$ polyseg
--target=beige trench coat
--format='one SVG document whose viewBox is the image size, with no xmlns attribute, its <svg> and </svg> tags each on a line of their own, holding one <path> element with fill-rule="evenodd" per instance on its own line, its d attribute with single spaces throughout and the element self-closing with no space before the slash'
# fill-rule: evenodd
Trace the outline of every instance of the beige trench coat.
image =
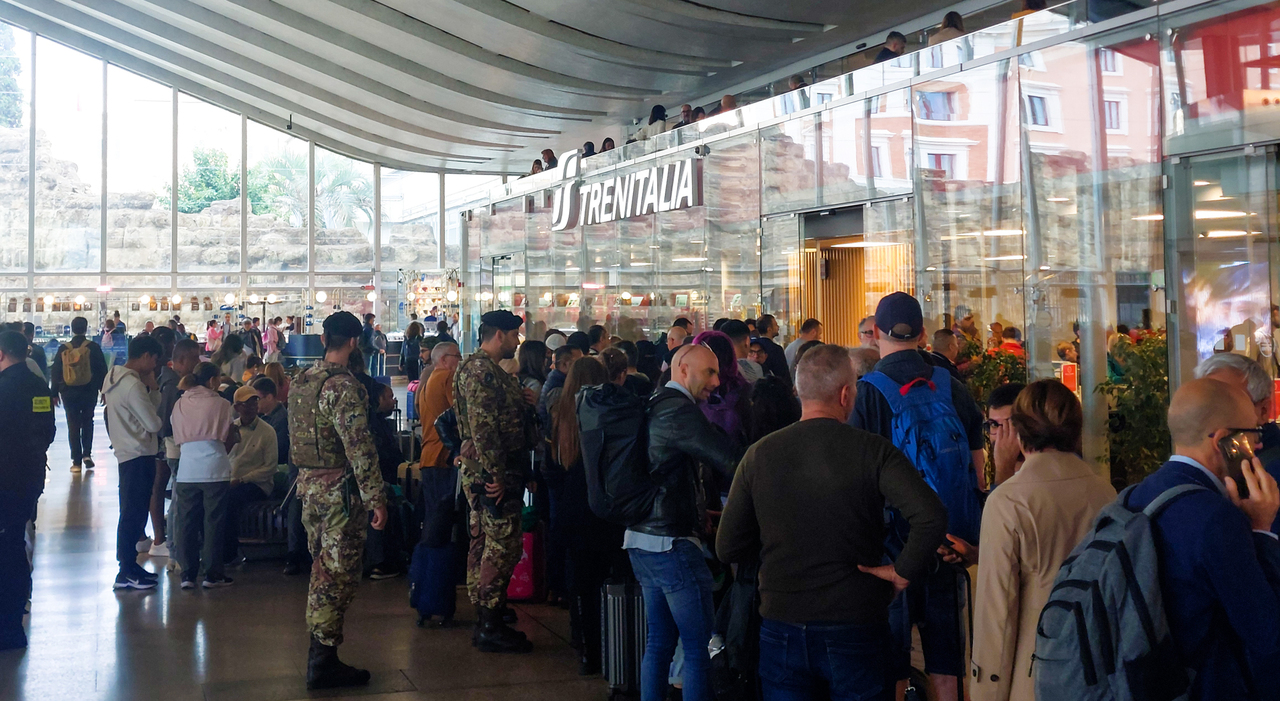
<svg viewBox="0 0 1280 701">
<path fill-rule="evenodd" d="M 974 597 L 974 637 L 970 681 L 971 701 L 1033 701 L 1035 697 L 1031 666 L 1039 615 L 1047 600 L 1061 563 L 1089 531 L 1099 510 L 1117 497 L 1114 489 L 1095 473 L 1092 466 L 1074 454 L 1051 451 L 1029 455 L 1020 470 L 991 494 L 985 506 L 982 521 L 977 585 Z"/>
</svg>

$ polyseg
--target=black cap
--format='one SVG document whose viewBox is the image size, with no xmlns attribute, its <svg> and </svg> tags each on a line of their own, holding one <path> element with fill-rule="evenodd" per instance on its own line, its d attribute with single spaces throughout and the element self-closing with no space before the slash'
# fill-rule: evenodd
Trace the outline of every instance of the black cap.
<svg viewBox="0 0 1280 701">
<path fill-rule="evenodd" d="M 509 331 L 518 329 L 524 322 L 522 318 L 507 310 L 496 310 L 485 313 L 481 317 L 481 324 L 485 326 L 493 327 L 503 331 Z"/>
<path fill-rule="evenodd" d="M 923 318 L 921 306 L 916 298 L 904 292 L 895 292 L 881 299 L 875 311 L 875 323 L 878 328 L 892 338 L 899 340 L 915 340 L 923 331 Z"/>
<path fill-rule="evenodd" d="M 362 334 L 363 326 L 354 314 L 346 311 L 340 311 L 325 318 L 322 327 L 325 334 L 347 338 L 357 338 Z"/>
</svg>

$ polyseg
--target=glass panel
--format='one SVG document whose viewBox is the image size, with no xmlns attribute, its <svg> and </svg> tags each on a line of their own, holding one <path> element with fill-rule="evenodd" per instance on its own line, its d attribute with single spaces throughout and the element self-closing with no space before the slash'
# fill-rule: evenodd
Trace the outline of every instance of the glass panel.
<svg viewBox="0 0 1280 701">
<path fill-rule="evenodd" d="M 61 271 L 99 271 L 101 259 L 101 231 L 103 88 L 103 61 L 42 38 L 37 38 L 36 110 L 40 117 L 39 132 L 48 145 L 47 152 L 37 159 L 36 213 L 34 262 L 36 270 Z"/>
<path fill-rule="evenodd" d="M 790 120 L 761 129 L 759 163 L 763 205 L 762 213 L 773 213 L 817 206 L 816 162 L 818 158 L 817 147 L 817 117 L 811 116 Z"/>
<path fill-rule="evenodd" d="M 869 115 L 867 111 L 872 100 L 855 102 L 821 113 L 821 156 L 823 163 L 820 173 L 820 205 L 842 204 L 867 199 L 870 184 L 868 174 L 883 177 L 892 175 L 895 167 L 901 169 L 902 177 L 906 177 L 908 165 L 905 156 L 910 141 L 895 138 L 889 134 L 872 134 L 867 127 Z M 891 143 L 898 140 L 908 145 L 902 150 L 898 158 L 894 158 Z"/>
<path fill-rule="evenodd" d="M 501 176 L 446 174 L 445 178 L 446 190 L 446 224 L 445 228 L 446 270 L 460 267 L 461 260 L 460 237 L 460 214 L 488 202 L 490 189 L 501 184 L 502 180 Z M 470 238 L 471 245 L 479 245 L 481 239 L 477 236 Z"/>
<path fill-rule="evenodd" d="M 381 258 L 383 270 L 434 270 L 439 268 L 437 235 L 439 227 L 440 200 L 439 181 L 440 175 L 433 173 L 422 173 L 381 168 Z"/>
<path fill-rule="evenodd" d="M 79 289 L 95 289 L 99 284 L 100 277 L 96 275 L 37 275 L 34 279 L 34 285 L 37 291 L 41 292 L 46 289 L 68 288 Z"/>
<path fill-rule="evenodd" d="M 265 286 L 276 287 L 308 287 L 308 279 L 306 275 L 299 275 L 281 274 L 279 275 L 250 275 L 248 284 L 252 288 Z"/>
<path fill-rule="evenodd" d="M 762 222 L 761 255 L 761 312 L 776 316 L 780 329 L 789 330 L 799 324 L 800 302 L 800 227 L 801 217 L 791 215 L 768 218 Z"/>
<path fill-rule="evenodd" d="M 531 206 L 534 196 L 521 196 L 497 203 L 492 206 L 492 214 L 485 236 L 481 242 L 482 255 L 487 256 L 511 252 L 523 248 L 524 241 L 526 208 Z"/>
<path fill-rule="evenodd" d="M 373 165 L 317 148 L 315 152 L 315 215 L 316 219 L 315 270 L 373 270 Z"/>
<path fill-rule="evenodd" d="M 308 143 L 270 127 L 250 121 L 247 125 L 248 196 L 251 215 L 248 219 L 248 235 L 247 266 L 252 271 L 306 271 L 308 264 L 308 228 L 307 215 L 308 191 Z"/>
<path fill-rule="evenodd" d="M 171 283 L 171 277 L 167 275 L 111 275 L 107 277 L 106 284 L 116 289 L 123 289 L 169 288 Z"/>
<path fill-rule="evenodd" d="M 0 191 L 6 204 L 0 211 L 0 271 L 26 272 L 28 259 L 30 124 L 30 106 L 32 38 L 31 33 L 0 22 L 0 134 L 3 138 L 3 156 L 0 160 Z M 47 140 L 43 146 L 47 160 Z M 23 277 L 21 287 L 25 288 L 27 283 Z"/>
<path fill-rule="evenodd" d="M 179 288 L 205 287 L 222 288 L 232 287 L 236 288 L 240 288 L 241 277 L 238 275 L 178 275 L 177 284 Z"/>
<path fill-rule="evenodd" d="M 618 293 L 619 319 L 617 335 L 633 342 L 641 340 L 656 340 L 665 329 L 657 329 L 651 315 L 655 301 L 656 279 L 655 265 L 657 250 L 655 241 L 654 218 L 651 214 L 618 222 Z"/>
<path fill-rule="evenodd" d="M 946 122 L 917 118 L 915 130 L 915 154 L 919 183 L 917 200 L 926 241 L 915 261 L 927 328 L 935 330 L 973 315 L 973 327 L 965 321 L 965 328 L 979 345 L 964 356 L 987 357 L 979 353 L 990 337 L 982 329 L 991 323 L 1022 329 L 1024 309 L 1020 292 L 1023 276 L 1023 238 L 1019 178 L 1018 81 L 1007 60 L 918 85 L 916 94 L 952 92 L 960 119 Z M 984 372 L 975 383 L 975 394 L 982 402 L 997 378 Z"/>
<path fill-rule="evenodd" d="M 740 319 L 759 316 L 760 268 L 761 156 L 755 132 L 715 142 L 704 160 L 704 183 L 706 262 L 703 269 L 707 273 L 708 321 L 724 317 Z"/>
<path fill-rule="evenodd" d="M 1275 116 L 1280 95 L 1280 66 L 1276 65 L 1277 30 L 1280 26 L 1280 6 L 1275 3 L 1237 2 L 1221 3 L 1163 18 L 1162 23 L 1170 38 L 1165 57 L 1168 153 L 1176 153 L 1217 148 L 1277 138 L 1280 134 L 1280 123 Z"/>
<path fill-rule="evenodd" d="M 869 115 L 871 175 L 867 193 L 869 198 L 912 194 L 911 172 L 908 166 L 912 155 L 912 128 L 911 93 L 907 88 L 867 99 Z"/>
<path fill-rule="evenodd" d="M 178 228 L 178 270 L 183 271 L 238 271 L 240 267 L 240 163 L 242 136 L 241 118 L 237 115 L 180 92 L 178 100 L 178 148 L 179 180 L 177 190 Z"/>
<path fill-rule="evenodd" d="M 106 269 L 110 271 L 170 271 L 172 259 L 171 194 L 173 107 L 173 89 L 114 66 L 108 66 L 107 91 L 108 128 L 107 133 L 108 192 Z"/>
<path fill-rule="evenodd" d="M 1161 186 L 1157 46 L 1139 27 L 1086 43 L 1068 42 L 1037 52 L 1037 63 L 1019 65 L 1023 98 L 1042 97 L 1051 105 L 1049 125 L 1037 124 L 1030 108 L 1024 110 L 1027 180 L 1035 196 L 1026 200 L 1026 347 L 1030 378 L 1060 377 L 1078 393 L 1085 409 L 1085 456 L 1110 466 L 1112 479 L 1119 484 L 1135 481 L 1162 461 L 1167 446 L 1148 439 L 1126 439 L 1115 433 L 1108 442 L 1108 395 L 1124 400 L 1134 393 L 1116 371 L 1125 352 L 1113 353 L 1116 328 L 1128 327 L 1156 352 L 1133 359 L 1160 358 L 1152 373 L 1134 372 L 1132 378 L 1165 377 L 1165 358 Z M 1146 396 L 1163 397 L 1168 387 L 1162 382 L 1137 391 Z M 1133 447 L 1145 447 L 1152 455 L 1134 455 Z"/>
</svg>

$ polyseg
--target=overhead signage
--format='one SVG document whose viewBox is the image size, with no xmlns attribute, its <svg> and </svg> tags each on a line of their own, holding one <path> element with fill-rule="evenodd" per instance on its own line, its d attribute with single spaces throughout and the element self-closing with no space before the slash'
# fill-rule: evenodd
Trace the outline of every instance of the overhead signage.
<svg viewBox="0 0 1280 701">
<path fill-rule="evenodd" d="M 561 154 L 556 169 L 558 179 L 565 181 L 554 193 L 552 231 L 560 231 L 582 225 L 601 224 L 661 212 L 672 211 L 702 205 L 702 160 L 693 157 L 620 173 L 611 178 L 591 183 L 580 183 L 581 155 L 577 150 Z"/>
</svg>

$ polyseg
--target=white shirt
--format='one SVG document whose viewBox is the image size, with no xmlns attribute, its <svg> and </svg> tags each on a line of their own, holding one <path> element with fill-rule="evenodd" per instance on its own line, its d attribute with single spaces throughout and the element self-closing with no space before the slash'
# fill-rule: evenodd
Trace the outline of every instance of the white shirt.
<svg viewBox="0 0 1280 701">
<path fill-rule="evenodd" d="M 182 483 L 200 483 L 229 482 L 231 478 L 231 464 L 223 442 L 214 440 L 187 442 L 181 445 L 181 454 L 175 482 Z"/>
</svg>

